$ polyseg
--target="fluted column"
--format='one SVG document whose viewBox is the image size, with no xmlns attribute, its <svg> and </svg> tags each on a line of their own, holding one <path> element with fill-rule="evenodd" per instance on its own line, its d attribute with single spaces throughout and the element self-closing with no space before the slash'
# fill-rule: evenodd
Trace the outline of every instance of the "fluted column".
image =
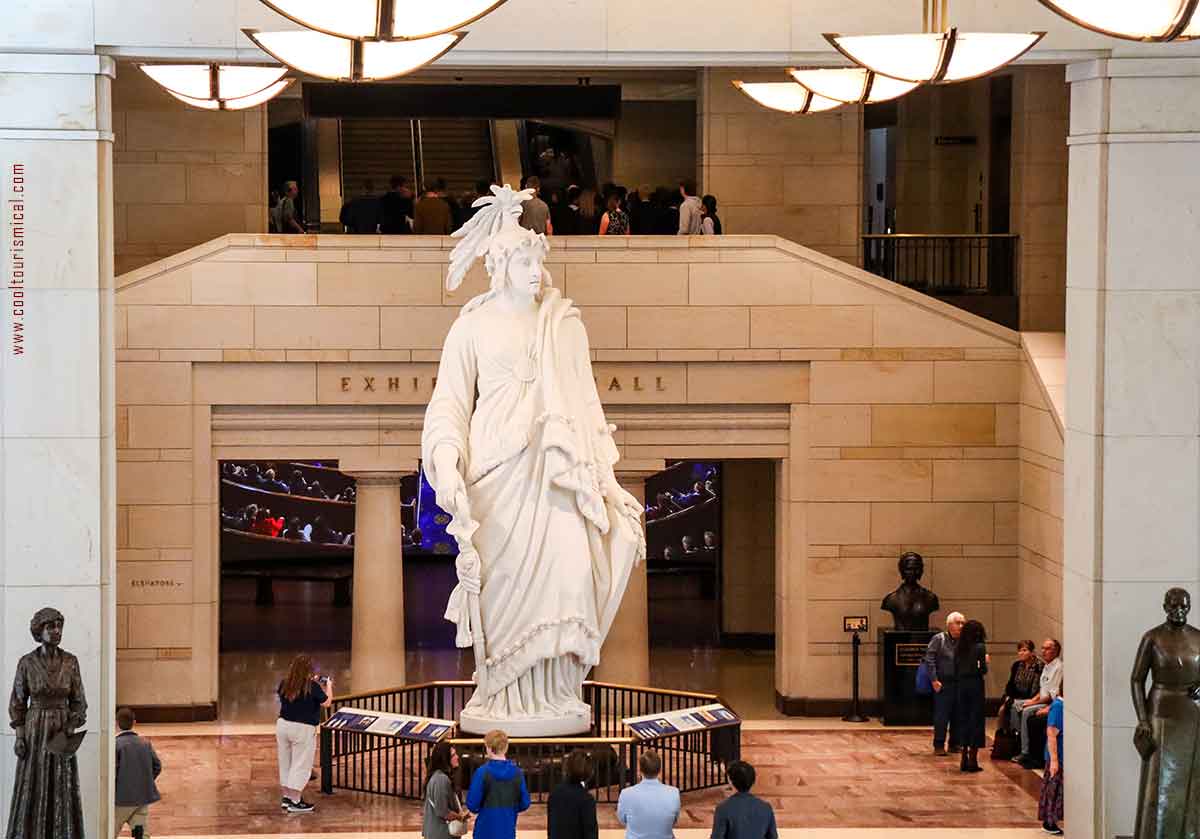
<svg viewBox="0 0 1200 839">
<path fill-rule="evenodd" d="M 593 671 L 593 680 L 623 684 L 646 685 L 650 684 L 648 621 L 648 597 L 646 565 L 644 561 L 633 568 L 623 599 L 601 651 L 600 663 Z M 636 497 L 645 506 L 645 479 L 663 469 L 662 461 L 651 466 L 635 471 L 619 471 L 616 476 L 622 487 Z"/>
<path fill-rule="evenodd" d="M 397 687 L 405 683 L 405 653 L 401 497 L 401 471 L 357 471 L 353 473 L 357 481 L 353 578 L 353 623 L 351 653 L 351 690 L 359 692 Z"/>
</svg>

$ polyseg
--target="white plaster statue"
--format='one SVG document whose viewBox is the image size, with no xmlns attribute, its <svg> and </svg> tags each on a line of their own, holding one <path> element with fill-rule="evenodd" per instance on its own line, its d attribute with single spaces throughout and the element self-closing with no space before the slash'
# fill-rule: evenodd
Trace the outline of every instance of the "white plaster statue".
<svg viewBox="0 0 1200 839">
<path fill-rule="evenodd" d="M 500 727 L 513 736 L 556 736 L 589 730 L 590 710 L 582 700 L 582 681 L 599 659 L 599 651 L 621 601 L 632 568 L 646 556 L 641 503 L 618 484 L 612 468 L 619 456 L 601 407 L 591 367 L 587 336 L 578 310 L 555 289 L 543 265 L 549 246 L 546 237 L 518 227 L 521 205 L 533 191 L 515 192 L 507 185 L 476 201 L 477 214 L 454 235 L 462 239 L 451 253 L 447 287 L 454 291 L 477 258 L 483 255 L 491 289 L 466 303 L 445 340 L 435 390 L 427 409 L 422 438 L 422 459 L 439 504 L 454 518 L 448 530 L 459 541 L 458 584 L 450 598 L 445 617 L 457 624 L 457 646 L 476 648 L 476 690 L 460 718 L 462 729 L 477 733 Z"/>
</svg>

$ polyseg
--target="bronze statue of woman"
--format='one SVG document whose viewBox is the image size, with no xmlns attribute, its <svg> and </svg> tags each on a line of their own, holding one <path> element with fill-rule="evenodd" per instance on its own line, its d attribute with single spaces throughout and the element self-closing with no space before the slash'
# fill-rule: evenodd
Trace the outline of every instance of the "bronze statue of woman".
<svg viewBox="0 0 1200 839">
<path fill-rule="evenodd" d="M 911 551 L 903 554 L 898 560 L 898 568 L 903 583 L 895 590 L 886 596 L 882 602 L 881 609 L 892 613 L 895 623 L 895 629 L 906 631 L 928 631 L 929 617 L 941 607 L 936 594 L 919 584 L 924 572 L 924 561 L 921 555 Z"/>
<path fill-rule="evenodd" d="M 30 630 L 39 647 L 21 658 L 17 668 L 9 708 L 11 724 L 15 731 L 15 752 L 18 759 L 6 839 L 85 839 L 78 767 L 73 749 L 51 748 L 51 740 L 61 733 L 68 738 L 85 725 L 87 707 L 77 657 L 59 648 L 64 624 L 63 614 L 52 608 L 42 608 L 31 619 Z"/>
<path fill-rule="evenodd" d="M 1200 807 L 1196 807 L 1195 790 L 1200 787 L 1200 630 L 1187 624 L 1191 596 L 1183 588 L 1172 588 L 1166 592 L 1163 607 L 1168 620 L 1144 634 L 1138 649 L 1131 680 L 1133 701 L 1138 720 L 1133 742 L 1143 760 L 1134 838 L 1139 839 L 1193 839 L 1200 836 Z M 1144 690 L 1147 676 L 1151 678 L 1150 691 Z"/>
</svg>

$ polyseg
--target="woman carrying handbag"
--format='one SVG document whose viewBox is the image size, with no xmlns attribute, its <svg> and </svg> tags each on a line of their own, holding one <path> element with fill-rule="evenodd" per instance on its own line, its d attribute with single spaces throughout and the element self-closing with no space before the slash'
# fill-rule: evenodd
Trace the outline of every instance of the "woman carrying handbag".
<svg viewBox="0 0 1200 839">
<path fill-rule="evenodd" d="M 456 750 L 447 742 L 440 742 L 434 746 L 429 758 L 429 775 L 425 792 L 422 833 L 425 839 L 449 839 L 466 835 L 469 830 L 470 814 L 461 805 L 453 778 L 458 776 L 460 762 Z"/>
</svg>

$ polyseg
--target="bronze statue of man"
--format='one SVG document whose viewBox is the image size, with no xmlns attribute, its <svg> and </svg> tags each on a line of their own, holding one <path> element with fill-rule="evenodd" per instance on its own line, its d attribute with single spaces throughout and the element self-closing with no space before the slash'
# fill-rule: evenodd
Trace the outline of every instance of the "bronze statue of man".
<svg viewBox="0 0 1200 839">
<path fill-rule="evenodd" d="M 78 766 L 73 748 L 55 746 L 53 742 L 59 734 L 70 737 L 85 725 L 87 708 L 78 658 L 60 648 L 64 621 L 63 615 L 54 608 L 43 608 L 36 613 L 30 623 L 30 630 L 39 647 L 21 658 L 18 664 L 9 706 L 11 724 L 15 732 L 15 754 L 18 759 L 6 839 L 85 839 Z"/>
<path fill-rule="evenodd" d="M 937 594 L 919 584 L 924 572 L 924 559 L 919 553 L 907 552 L 899 558 L 898 567 L 902 582 L 898 588 L 884 598 L 881 608 L 893 615 L 896 630 L 925 631 L 929 629 L 929 617 L 941 607 Z"/>
<path fill-rule="evenodd" d="M 1134 837 L 1138 839 L 1193 839 L 1200 836 L 1200 807 L 1196 805 L 1195 792 L 1200 786 L 1200 630 L 1187 624 L 1191 596 L 1183 588 L 1171 588 L 1165 594 L 1163 606 L 1167 620 L 1143 635 L 1137 652 L 1131 680 L 1133 701 L 1138 720 L 1133 743 L 1143 759 Z M 1150 691 L 1145 691 L 1147 675 L 1151 679 Z"/>
</svg>

